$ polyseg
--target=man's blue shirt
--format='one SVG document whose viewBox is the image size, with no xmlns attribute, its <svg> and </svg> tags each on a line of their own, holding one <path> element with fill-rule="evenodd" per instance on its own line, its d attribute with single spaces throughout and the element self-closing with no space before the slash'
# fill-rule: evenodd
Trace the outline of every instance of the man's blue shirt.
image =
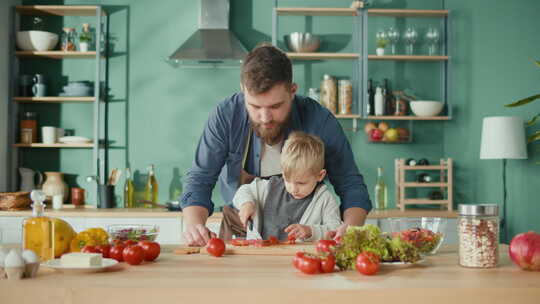
<svg viewBox="0 0 540 304">
<path fill-rule="evenodd" d="M 208 209 L 209 214 L 213 214 L 214 204 L 211 199 L 213 189 L 219 177 L 221 193 L 226 204 L 231 204 L 234 195 L 239 185 L 239 178 L 246 139 L 250 133 L 249 117 L 245 106 L 243 93 L 238 93 L 221 102 L 210 114 L 197 148 L 193 165 L 186 177 L 184 191 L 181 200 L 182 209 L 189 206 L 201 206 Z M 325 145 L 325 168 L 327 172 L 327 177 L 341 201 L 341 211 L 353 207 L 360 207 L 369 212 L 372 206 L 367 189 L 362 177 L 357 168 L 350 145 L 339 123 L 333 114 L 312 99 L 296 95 L 293 101 L 290 116 L 290 122 L 285 133 L 285 139 L 290 132 L 297 130 L 319 136 Z M 261 139 L 252 131 L 249 152 L 246 162 L 245 170 L 251 175 L 260 176 Z"/>
</svg>

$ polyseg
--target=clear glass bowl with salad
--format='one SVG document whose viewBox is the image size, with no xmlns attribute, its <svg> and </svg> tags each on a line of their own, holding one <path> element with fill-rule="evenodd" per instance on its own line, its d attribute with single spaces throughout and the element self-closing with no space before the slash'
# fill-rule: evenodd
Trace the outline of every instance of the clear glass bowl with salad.
<svg viewBox="0 0 540 304">
<path fill-rule="evenodd" d="M 155 225 L 131 224 L 117 224 L 115 225 L 108 225 L 107 230 L 111 242 L 120 241 L 124 242 L 128 240 L 131 240 L 136 242 L 146 240 L 155 241 L 159 233 L 159 226 Z"/>
<path fill-rule="evenodd" d="M 416 247 L 417 247 L 421 255 L 432 255 L 436 253 L 444 241 L 447 221 L 445 218 L 433 217 L 423 217 L 419 218 L 389 218 L 391 233 L 393 237 L 397 236 L 403 240 L 410 243 Z"/>
</svg>

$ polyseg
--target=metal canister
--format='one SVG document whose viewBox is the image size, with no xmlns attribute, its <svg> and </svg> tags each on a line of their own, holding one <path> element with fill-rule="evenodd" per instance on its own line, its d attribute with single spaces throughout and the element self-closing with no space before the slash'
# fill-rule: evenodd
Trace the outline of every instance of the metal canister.
<svg viewBox="0 0 540 304">
<path fill-rule="evenodd" d="M 458 208 L 459 213 L 458 222 L 459 254 L 459 266 L 478 268 L 490 268 L 497 267 L 499 259 L 499 227 L 498 206 L 494 204 L 482 204 L 472 205 L 460 204 Z"/>
</svg>

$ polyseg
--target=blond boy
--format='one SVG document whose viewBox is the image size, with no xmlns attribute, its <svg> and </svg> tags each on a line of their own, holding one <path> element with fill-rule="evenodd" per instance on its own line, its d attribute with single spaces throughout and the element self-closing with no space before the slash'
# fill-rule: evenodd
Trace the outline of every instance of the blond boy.
<svg viewBox="0 0 540 304">
<path fill-rule="evenodd" d="M 289 235 L 307 241 L 314 241 L 324 238 L 326 232 L 336 229 L 341 223 L 339 207 L 328 187 L 322 182 L 326 174 L 324 167 L 324 144 L 318 137 L 301 132 L 293 132 L 285 142 L 281 153 L 280 164 L 283 173 L 282 177 L 275 176 L 267 180 L 256 178 L 252 183 L 241 186 L 236 193 L 233 199 L 233 204 L 239 211 L 239 219 L 245 227 L 249 218 L 253 219 L 254 228 L 256 228 L 265 240 L 270 236 L 276 236 L 281 240 L 286 240 Z"/>
</svg>

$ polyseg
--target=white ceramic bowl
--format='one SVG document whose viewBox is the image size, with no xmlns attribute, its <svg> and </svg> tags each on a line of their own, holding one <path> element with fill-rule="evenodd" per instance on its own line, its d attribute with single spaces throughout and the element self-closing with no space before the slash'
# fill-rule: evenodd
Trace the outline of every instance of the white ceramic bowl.
<svg viewBox="0 0 540 304">
<path fill-rule="evenodd" d="M 435 116 L 439 115 L 443 108 L 444 104 L 443 102 L 437 101 L 411 101 L 410 104 L 411 109 L 413 113 L 417 116 Z"/>
<path fill-rule="evenodd" d="M 57 34 L 44 31 L 18 31 L 16 37 L 16 43 L 18 47 L 22 50 L 29 51 L 46 51 L 51 50 L 55 47 L 58 42 L 59 37 Z"/>
</svg>

